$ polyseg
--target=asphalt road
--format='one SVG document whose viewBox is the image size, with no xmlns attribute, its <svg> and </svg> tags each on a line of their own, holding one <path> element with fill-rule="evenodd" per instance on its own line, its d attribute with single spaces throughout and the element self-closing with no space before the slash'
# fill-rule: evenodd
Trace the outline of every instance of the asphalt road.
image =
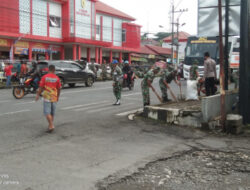
<svg viewBox="0 0 250 190">
<path fill-rule="evenodd" d="M 136 88 L 132 91 L 124 90 L 122 94 L 122 106 L 113 106 L 114 100 L 111 82 L 101 82 L 95 83 L 93 87 L 89 88 L 83 86 L 79 86 L 72 89 L 66 88 L 62 90 L 62 95 L 57 107 L 57 112 L 55 122 L 56 131 L 51 134 L 46 134 L 47 123 L 42 113 L 42 99 L 38 102 L 34 102 L 34 95 L 29 95 L 20 101 L 13 98 L 11 89 L 4 90 L 0 90 L 0 189 L 7 190 L 83 190 L 96 189 L 96 184 L 112 174 L 117 177 L 133 171 L 159 156 L 166 153 L 170 155 L 175 152 L 189 150 L 190 147 L 186 145 L 188 141 L 187 139 L 198 140 L 205 138 L 206 134 L 193 131 L 183 131 L 183 129 L 173 128 L 168 128 L 166 132 L 166 125 L 148 122 L 143 120 L 129 121 L 125 115 L 129 112 L 142 108 L 142 100 L 140 87 L 140 81 L 136 81 Z M 225 143 L 220 138 L 207 141 L 201 141 L 199 144 L 210 142 L 212 147 L 224 146 Z M 153 104 L 159 103 L 155 96 L 151 94 Z M 157 86 L 157 79 L 153 85 Z"/>
<path fill-rule="evenodd" d="M 135 89 L 131 91 L 124 89 L 122 93 L 122 106 L 112 106 L 115 101 L 112 91 L 112 82 L 97 82 L 90 88 L 80 85 L 74 88 L 66 88 L 62 90 L 62 94 L 59 102 L 57 108 L 55 123 L 56 131 L 52 134 L 45 133 L 47 126 L 47 122 L 44 117 L 42 111 L 42 100 L 34 102 L 35 95 L 28 95 L 21 100 L 16 100 L 12 95 L 12 89 L 0 90 L 0 127 L 1 131 L 0 135 L 0 181 L 14 183 L 2 185 L 5 189 L 18 189 L 18 190 L 30 188 L 36 190 L 44 189 L 65 190 L 69 189 L 74 190 L 92 188 L 97 181 L 118 170 L 129 166 L 143 158 L 149 156 L 165 146 L 165 141 L 163 136 L 158 138 L 152 136 L 147 138 L 140 137 L 134 123 L 128 122 L 126 116 L 128 112 L 142 108 L 142 100 L 140 86 L 140 81 L 136 81 Z M 159 103 L 155 96 L 152 93 L 152 104 Z M 130 138 L 135 139 L 139 136 L 137 142 L 130 141 Z M 2 176 L 8 175 L 7 180 Z M 157 87 L 157 80 L 155 84 Z"/>
</svg>

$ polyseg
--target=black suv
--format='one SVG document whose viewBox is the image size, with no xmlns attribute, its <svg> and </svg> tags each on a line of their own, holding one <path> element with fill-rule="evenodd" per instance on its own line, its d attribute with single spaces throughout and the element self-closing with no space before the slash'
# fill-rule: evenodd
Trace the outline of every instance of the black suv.
<svg viewBox="0 0 250 190">
<path fill-rule="evenodd" d="M 74 87 L 76 83 L 85 83 L 85 85 L 89 87 L 92 86 L 95 81 L 95 74 L 92 72 L 84 68 L 79 64 L 73 61 L 39 61 L 37 65 L 39 69 L 45 72 L 49 70 L 47 69 L 49 65 L 54 65 L 56 69 L 56 70 L 55 74 L 59 77 L 62 85 L 62 87 L 66 84 L 67 84 L 71 87 Z"/>
</svg>

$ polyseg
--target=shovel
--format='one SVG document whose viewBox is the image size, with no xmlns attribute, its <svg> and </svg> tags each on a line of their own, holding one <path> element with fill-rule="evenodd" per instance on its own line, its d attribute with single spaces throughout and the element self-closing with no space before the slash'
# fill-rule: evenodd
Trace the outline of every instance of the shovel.
<svg viewBox="0 0 250 190">
<path fill-rule="evenodd" d="M 164 80 L 164 83 L 169 90 L 171 95 L 176 102 L 178 102 L 178 100 L 174 94 L 172 90 L 168 84 L 168 82 L 167 84 Z"/>
<path fill-rule="evenodd" d="M 153 87 L 152 90 L 155 94 L 161 103 L 163 103 L 163 101 L 161 97 L 159 95 L 155 90 Z"/>
</svg>

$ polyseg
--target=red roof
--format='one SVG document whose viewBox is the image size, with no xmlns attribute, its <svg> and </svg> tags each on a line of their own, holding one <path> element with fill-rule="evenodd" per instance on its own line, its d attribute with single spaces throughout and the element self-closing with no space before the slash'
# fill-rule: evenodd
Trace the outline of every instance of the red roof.
<svg viewBox="0 0 250 190">
<path fill-rule="evenodd" d="M 171 55 L 172 51 L 170 48 L 165 48 L 158 46 L 146 45 L 147 48 L 156 53 L 162 55 Z"/>
<path fill-rule="evenodd" d="M 141 46 L 139 53 L 142 54 L 155 55 L 156 55 L 158 54 L 147 47 L 145 46 Z"/>
<path fill-rule="evenodd" d="M 179 32 L 179 41 L 187 41 L 187 38 L 190 37 L 190 34 L 189 34 L 185 32 Z M 172 35 L 170 35 L 170 36 L 163 39 L 164 42 L 171 42 L 172 40 Z M 176 35 L 175 33 L 174 38 L 177 38 L 177 34 Z"/>
<path fill-rule="evenodd" d="M 118 17 L 132 21 L 135 21 L 136 19 L 127 14 L 120 11 L 100 1 L 97 1 L 96 4 L 96 11 L 100 13 L 106 14 Z"/>
</svg>

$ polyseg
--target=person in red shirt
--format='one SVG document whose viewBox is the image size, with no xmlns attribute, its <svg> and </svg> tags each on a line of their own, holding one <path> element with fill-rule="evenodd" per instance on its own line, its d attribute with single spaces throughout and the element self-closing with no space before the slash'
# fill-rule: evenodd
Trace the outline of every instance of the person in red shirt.
<svg viewBox="0 0 250 190">
<path fill-rule="evenodd" d="M 21 71 L 20 76 L 23 77 L 27 74 L 28 70 L 27 65 L 27 63 L 23 61 L 21 63 Z"/>
<path fill-rule="evenodd" d="M 50 65 L 49 68 L 49 73 L 43 76 L 40 82 L 40 86 L 37 92 L 36 99 L 36 101 L 38 101 L 41 94 L 43 95 L 44 103 L 43 102 L 44 108 L 44 114 L 46 117 L 49 123 L 48 132 L 52 132 L 54 129 L 54 125 L 53 123 L 56 109 L 56 105 L 59 99 L 61 86 L 60 80 L 58 76 L 56 75 L 55 74 L 55 67 L 54 65 Z"/>
<path fill-rule="evenodd" d="M 4 70 L 6 78 L 6 87 L 10 87 L 11 85 L 11 79 L 13 66 L 14 65 L 10 65 L 10 63 L 7 63 L 5 69 Z"/>
</svg>

